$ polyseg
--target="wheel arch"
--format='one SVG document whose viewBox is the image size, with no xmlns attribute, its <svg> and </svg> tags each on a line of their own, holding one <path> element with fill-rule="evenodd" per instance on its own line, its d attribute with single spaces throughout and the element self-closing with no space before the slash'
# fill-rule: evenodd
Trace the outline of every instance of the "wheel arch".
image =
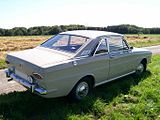
<svg viewBox="0 0 160 120">
<path fill-rule="evenodd" d="M 95 86 L 95 79 L 94 75 L 91 74 L 85 75 L 78 80 L 73 86 L 69 93 L 68 93 L 69 95 L 74 88 L 80 81 L 86 79 L 84 78 L 89 78 L 89 80 L 90 80 L 93 87 Z"/>
<path fill-rule="evenodd" d="M 141 61 L 141 63 L 146 65 L 147 63 L 147 58 L 143 58 Z"/>
<path fill-rule="evenodd" d="M 92 85 L 94 86 L 95 84 L 95 79 L 93 75 L 87 75 L 83 77 L 76 83 L 78 83 L 80 81 L 86 79 L 84 78 L 89 78 L 89 80 L 90 80 Z"/>
</svg>

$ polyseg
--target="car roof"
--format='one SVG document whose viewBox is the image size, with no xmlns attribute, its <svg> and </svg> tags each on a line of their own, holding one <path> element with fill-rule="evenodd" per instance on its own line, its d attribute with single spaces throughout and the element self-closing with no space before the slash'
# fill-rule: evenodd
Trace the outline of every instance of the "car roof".
<svg viewBox="0 0 160 120">
<path fill-rule="evenodd" d="M 112 32 L 101 31 L 93 30 L 75 30 L 73 31 L 68 31 L 60 33 L 61 34 L 66 34 L 75 35 L 82 36 L 90 38 L 96 38 L 100 36 L 112 36 L 110 35 L 118 36 L 122 36 L 124 35 Z"/>
</svg>

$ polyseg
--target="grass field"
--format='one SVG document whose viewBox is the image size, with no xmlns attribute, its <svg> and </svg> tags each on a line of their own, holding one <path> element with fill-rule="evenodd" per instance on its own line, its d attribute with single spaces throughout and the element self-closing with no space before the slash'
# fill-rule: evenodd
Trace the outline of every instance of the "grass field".
<svg viewBox="0 0 160 120">
<path fill-rule="evenodd" d="M 5 61 L 5 57 L 7 52 L 17 51 L 27 49 L 33 48 L 40 44 L 52 36 L 11 36 L 13 37 L 8 36 L 6 37 L 0 37 L 0 69 L 2 69 L 6 67 L 6 65 L 4 61 Z"/>
<path fill-rule="evenodd" d="M 78 103 L 70 103 L 66 98 L 46 99 L 42 98 L 38 96 L 34 95 L 27 91 L 23 92 L 17 92 L 1 95 L 0 96 L 0 119 L 3 120 L 47 120 L 59 120 L 63 119 L 74 120 L 90 120 L 95 119 L 95 120 L 99 119 L 106 120 L 134 120 L 132 119 L 141 120 L 160 120 L 160 88 L 159 90 L 160 82 L 160 69 L 159 65 L 160 63 L 159 58 L 160 60 L 160 55 L 156 55 L 152 57 L 152 63 L 148 65 L 148 70 L 144 74 L 137 78 L 131 75 L 117 80 L 103 85 L 96 88 L 93 95 Z"/>
<path fill-rule="evenodd" d="M 3 51 L 14 51 L 28 49 L 32 48 L 38 45 L 44 41 L 51 37 L 52 36 L 15 36 L 9 37 L 9 36 L 7 37 L 0 37 L 0 50 Z"/>
<path fill-rule="evenodd" d="M 131 46 L 138 47 L 143 47 L 156 45 L 160 45 L 160 34 L 154 34 L 156 35 L 150 34 L 147 34 L 143 35 L 139 35 L 141 36 L 135 35 L 126 35 L 127 40 L 130 44 Z"/>
<path fill-rule="evenodd" d="M 0 69 L 5 68 L 6 66 L 4 60 L 7 52 L 17 51 L 27 49 L 33 48 L 35 47 L 46 40 L 52 36 L 13 36 L 9 37 L 9 36 L 7 37 L 0 37 Z M 160 35 L 150 35 L 146 34 L 148 35 L 139 35 L 141 36 L 135 35 L 126 35 L 126 38 L 128 42 L 131 46 L 138 47 L 150 46 L 155 45 L 160 45 Z"/>
</svg>

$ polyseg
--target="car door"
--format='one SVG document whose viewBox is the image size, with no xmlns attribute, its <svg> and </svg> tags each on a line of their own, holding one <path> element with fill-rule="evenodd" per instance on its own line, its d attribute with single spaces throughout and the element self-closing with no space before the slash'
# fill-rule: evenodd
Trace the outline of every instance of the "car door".
<svg viewBox="0 0 160 120">
<path fill-rule="evenodd" d="M 106 43 L 106 39 L 104 38 L 97 38 L 96 40 L 97 42 L 95 47 L 93 51 L 92 50 L 92 54 L 88 57 L 83 59 L 82 57 L 80 60 L 77 60 L 78 65 L 77 66 L 78 68 L 77 69 L 81 71 L 77 73 L 85 74 L 82 76 L 90 74 L 94 76 L 95 80 L 95 84 L 97 85 L 103 81 L 108 79 L 109 69 L 109 59 L 108 48 Z"/>
<path fill-rule="evenodd" d="M 109 79 L 111 79 L 125 75 L 130 73 L 134 71 L 134 67 L 135 59 L 133 55 L 132 56 L 132 51 L 128 46 L 125 41 L 124 41 L 122 36 L 111 36 L 108 38 L 109 52 L 110 60 L 110 64 Z"/>
<path fill-rule="evenodd" d="M 108 46 L 106 40 L 108 40 L 104 37 L 101 37 L 98 45 L 94 52 L 93 57 L 94 60 L 96 60 L 95 64 L 94 62 L 95 68 L 93 69 L 98 69 L 95 71 L 96 83 L 97 84 L 102 84 L 100 83 L 108 79 L 109 69 L 109 61 Z"/>
</svg>

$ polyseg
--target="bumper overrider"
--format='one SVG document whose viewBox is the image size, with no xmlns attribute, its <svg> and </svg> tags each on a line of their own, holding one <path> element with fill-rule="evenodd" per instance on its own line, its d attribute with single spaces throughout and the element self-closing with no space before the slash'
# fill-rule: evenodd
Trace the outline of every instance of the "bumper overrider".
<svg viewBox="0 0 160 120">
<path fill-rule="evenodd" d="M 47 94 L 47 90 L 45 90 L 45 89 L 40 87 L 37 85 L 33 83 L 31 83 L 28 81 L 24 79 L 12 72 L 7 69 L 5 71 L 6 77 L 8 77 L 12 78 L 17 82 L 21 84 L 25 87 L 31 90 L 32 93 L 37 93 L 41 95 L 46 95 Z"/>
</svg>

